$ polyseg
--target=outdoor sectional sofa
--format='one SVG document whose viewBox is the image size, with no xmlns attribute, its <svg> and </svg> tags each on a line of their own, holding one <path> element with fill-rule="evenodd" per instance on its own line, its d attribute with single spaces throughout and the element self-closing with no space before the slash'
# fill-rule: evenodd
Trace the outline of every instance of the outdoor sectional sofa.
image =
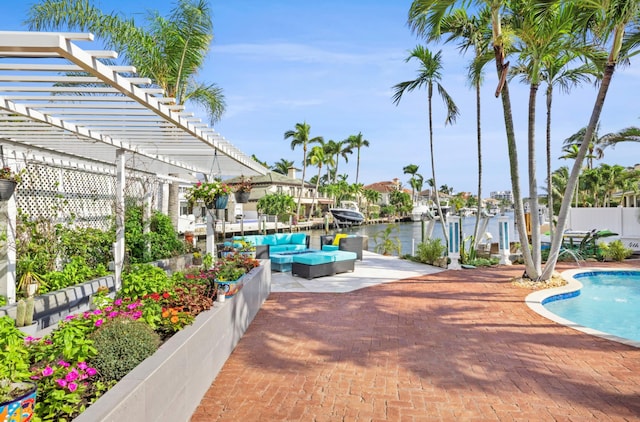
<svg viewBox="0 0 640 422">
<path fill-rule="evenodd" d="M 323 251 L 328 251 L 337 250 L 355 252 L 358 260 L 362 261 L 363 249 L 366 249 L 365 243 L 368 243 L 366 237 L 353 235 L 335 234 L 337 235 L 324 235 L 320 236 L 320 243 Z"/>
<path fill-rule="evenodd" d="M 317 251 L 301 254 L 297 254 L 293 256 L 292 269 L 292 275 L 296 275 L 310 279 L 318 277 L 332 275 L 349 271 L 354 271 L 356 256 L 358 255 L 354 252 L 335 250 L 331 251 Z"/>
<path fill-rule="evenodd" d="M 256 258 L 261 259 L 269 259 L 271 255 L 284 252 L 303 251 L 309 249 L 310 241 L 310 237 L 305 233 L 277 233 L 268 235 L 257 235 L 235 236 L 232 241 L 236 243 L 243 241 L 256 247 Z"/>
</svg>

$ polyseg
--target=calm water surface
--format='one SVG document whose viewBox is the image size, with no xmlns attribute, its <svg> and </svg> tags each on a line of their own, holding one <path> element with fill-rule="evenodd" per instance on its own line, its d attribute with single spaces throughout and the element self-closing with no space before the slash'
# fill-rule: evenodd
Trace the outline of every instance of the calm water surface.
<svg viewBox="0 0 640 422">
<path fill-rule="evenodd" d="M 421 222 L 405 222 L 403 223 L 394 223 L 397 227 L 392 233 L 392 238 L 397 236 L 401 243 L 402 247 L 402 254 L 411 254 L 420 242 L 424 239 L 422 233 L 423 226 Z M 376 234 L 382 232 L 387 228 L 388 224 L 373 224 L 350 227 L 348 228 L 342 228 L 341 231 L 350 234 L 364 235 L 369 237 L 368 250 L 374 251 L 376 244 Z M 462 224 L 463 234 L 465 238 L 473 234 L 476 220 L 475 216 L 462 218 Z M 486 231 L 490 233 L 493 238 L 494 243 L 498 241 L 498 216 L 490 218 Z M 311 230 L 312 242 L 312 247 L 318 247 L 319 243 L 319 236 L 324 234 L 324 230 Z M 433 238 L 437 238 L 444 239 L 441 222 L 436 221 L 433 231 Z M 518 237 L 514 230 L 512 214 L 507 214 L 510 218 L 510 237 L 511 241 L 517 241 Z M 330 227 L 330 233 L 335 233 L 337 229 Z"/>
</svg>

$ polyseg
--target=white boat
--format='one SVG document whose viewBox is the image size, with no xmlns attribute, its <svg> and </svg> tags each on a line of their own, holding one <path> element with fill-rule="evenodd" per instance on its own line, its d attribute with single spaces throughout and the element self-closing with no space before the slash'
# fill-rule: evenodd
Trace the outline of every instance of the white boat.
<svg viewBox="0 0 640 422">
<path fill-rule="evenodd" d="M 434 215 L 430 205 L 425 202 L 415 202 L 411 214 L 411 220 L 415 222 L 434 218 Z"/>
<path fill-rule="evenodd" d="M 475 215 L 476 209 L 464 207 L 463 207 L 458 210 L 458 215 L 462 217 L 467 217 Z"/>
<path fill-rule="evenodd" d="M 342 201 L 339 207 L 329 209 L 334 218 L 339 224 L 348 225 L 360 225 L 364 220 L 364 216 L 359 210 L 357 203 L 352 201 Z"/>
</svg>

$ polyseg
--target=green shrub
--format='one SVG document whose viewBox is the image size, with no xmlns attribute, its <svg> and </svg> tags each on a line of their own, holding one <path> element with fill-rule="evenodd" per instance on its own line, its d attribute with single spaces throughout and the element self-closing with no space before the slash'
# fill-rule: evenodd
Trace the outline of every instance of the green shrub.
<svg viewBox="0 0 640 422">
<path fill-rule="evenodd" d="M 611 259 L 615 261 L 622 261 L 628 257 L 632 255 L 633 251 L 630 249 L 625 247 L 620 240 L 615 240 L 615 241 L 608 243 L 603 242 L 599 244 L 599 251 L 601 255 L 604 259 Z"/>
<path fill-rule="evenodd" d="M 399 256 L 402 248 L 401 241 L 397 235 L 399 232 L 399 228 L 397 224 L 390 224 L 382 231 L 377 233 L 372 237 L 375 242 L 375 252 L 384 255 L 391 255 L 395 254 Z M 395 233 L 395 237 L 391 235 Z"/>
<path fill-rule="evenodd" d="M 425 240 L 427 241 L 418 244 L 416 252 L 416 257 L 418 261 L 428 264 L 432 265 L 440 258 L 445 254 L 446 250 L 446 246 L 442 244 L 440 238 L 433 238 Z"/>
<path fill-rule="evenodd" d="M 106 231 L 88 227 L 86 228 L 64 229 L 59 229 L 60 251 L 63 259 L 71 259 L 75 257 L 82 257 L 89 267 L 95 268 L 101 265 L 106 267 L 113 257 L 112 252 L 112 246 L 115 241 L 115 234 L 114 230 Z"/>
<path fill-rule="evenodd" d="M 184 252 L 185 244 L 178 236 L 169 217 L 157 211 L 153 212 L 149 220 L 149 232 L 145 233 L 144 229 L 143 212 L 143 206 L 128 205 L 125 214 L 125 241 L 128 258 L 130 263 L 140 263 L 149 262 L 178 255 Z"/>
<path fill-rule="evenodd" d="M 156 351 L 160 343 L 160 337 L 144 322 L 125 319 L 115 319 L 104 324 L 90 336 L 98 352 L 97 356 L 90 361 L 98 371 L 102 380 L 107 381 L 118 381 L 137 366 L 141 362 Z"/>
<path fill-rule="evenodd" d="M 171 287 L 174 283 L 164 270 L 150 264 L 134 264 L 122 275 L 122 287 L 117 296 L 133 299 L 140 299 L 147 295 L 154 293 L 163 292 Z"/>
<path fill-rule="evenodd" d="M 90 267 L 82 256 L 71 258 L 71 262 L 66 263 L 62 271 L 51 272 L 43 276 L 46 287 L 46 291 L 56 291 L 67 287 L 76 285 L 84 282 L 107 274 L 107 270 L 103 264 L 99 264 L 94 268 Z M 46 292 L 42 287 L 40 290 L 41 293 Z"/>
</svg>

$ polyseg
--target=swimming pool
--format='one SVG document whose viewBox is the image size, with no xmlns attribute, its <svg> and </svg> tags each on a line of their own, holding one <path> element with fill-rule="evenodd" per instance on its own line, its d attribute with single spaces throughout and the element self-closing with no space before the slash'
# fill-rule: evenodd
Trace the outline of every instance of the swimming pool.
<svg viewBox="0 0 640 422">
<path fill-rule="evenodd" d="M 569 282 L 568 286 L 532 293 L 527 298 L 527 303 L 532 309 L 546 317 L 555 321 L 590 334 L 596 335 L 635 346 L 640 348 L 640 271 L 628 270 L 594 269 L 564 271 L 563 275 Z"/>
</svg>

